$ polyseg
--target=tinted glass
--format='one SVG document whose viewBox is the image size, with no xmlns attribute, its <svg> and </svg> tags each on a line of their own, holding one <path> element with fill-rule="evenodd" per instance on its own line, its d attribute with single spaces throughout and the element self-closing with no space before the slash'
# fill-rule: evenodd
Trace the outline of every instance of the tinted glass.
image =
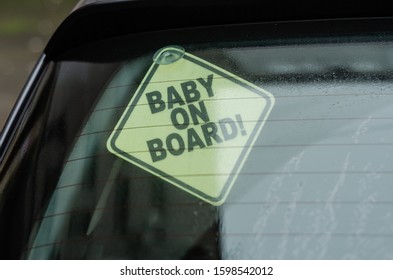
<svg viewBox="0 0 393 280">
<path fill-rule="evenodd" d="M 154 53 L 169 44 L 152 44 L 153 36 L 138 40 L 133 36 L 100 42 L 73 51 L 56 60 L 45 75 L 54 77 L 46 82 L 53 96 L 49 104 L 49 118 L 54 133 L 69 125 L 75 126 L 75 135 L 67 142 L 63 163 L 35 223 L 24 257 L 35 259 L 188 259 L 384 259 L 393 257 L 393 202 L 392 198 L 393 108 L 392 80 L 393 60 L 392 43 L 387 36 L 358 36 L 277 38 L 266 40 L 250 37 L 246 40 L 233 40 L 238 31 L 234 27 L 230 40 L 195 41 L 180 40 L 186 53 L 209 63 L 209 69 L 220 69 L 210 81 L 208 75 L 192 80 L 202 90 L 219 83 L 219 78 L 235 81 L 240 87 L 229 91 L 228 98 L 214 100 L 214 106 L 200 103 L 195 118 L 172 118 L 172 124 L 189 133 L 181 136 L 185 143 L 183 149 L 179 138 L 164 139 L 152 149 L 141 150 L 153 159 L 166 149 L 167 159 L 185 157 L 181 164 L 165 168 L 159 165 L 141 163 L 125 155 L 128 151 L 113 153 L 109 143 L 113 133 L 122 129 L 122 120 L 144 124 L 161 105 L 157 100 L 161 97 L 167 109 L 198 104 L 199 99 L 187 101 L 185 80 L 166 80 L 160 76 L 165 91 L 151 97 L 156 107 L 145 104 L 146 118 L 130 107 L 144 105 L 132 101 L 153 83 Z M 189 174 L 198 174 L 200 181 L 219 180 L 223 176 L 232 182 L 223 199 L 217 204 L 181 184 Z M 248 116 L 240 121 L 233 117 L 237 132 L 236 137 L 253 137 L 246 141 L 235 142 L 234 127 L 217 122 L 217 134 L 196 138 L 190 131 L 190 124 L 203 130 L 202 126 L 214 121 L 209 110 L 221 111 L 225 107 Z M 160 124 L 143 127 L 142 134 L 151 134 L 153 140 Z M 269 105 L 270 111 L 253 115 L 254 105 L 262 98 L 261 112 Z M 77 103 L 71 103 L 71 97 L 81 95 L 85 92 L 90 96 Z M 136 132 L 125 146 L 131 149 L 139 136 Z M 53 120 L 58 111 L 66 114 L 57 118 L 64 123 L 54 126 Z M 196 173 L 199 167 L 210 167 L 211 173 Z M 47 135 L 43 140 L 55 146 L 55 141 Z M 202 157 L 196 156 L 199 150 L 210 151 Z M 59 132 L 58 146 L 65 144 Z M 68 94 L 79 83 L 77 92 Z M 169 169 L 175 174 L 164 176 Z M 226 166 L 236 166 L 228 172 Z M 205 105 L 209 114 L 203 115 Z M 144 50 L 142 42 L 149 42 Z M 67 110 L 56 110 L 63 105 Z M 137 42 L 135 50 L 129 47 Z M 169 98 L 175 104 L 170 108 Z M 79 117 L 73 117 L 73 109 Z M 100 77 L 99 86 L 95 77 Z"/>
</svg>

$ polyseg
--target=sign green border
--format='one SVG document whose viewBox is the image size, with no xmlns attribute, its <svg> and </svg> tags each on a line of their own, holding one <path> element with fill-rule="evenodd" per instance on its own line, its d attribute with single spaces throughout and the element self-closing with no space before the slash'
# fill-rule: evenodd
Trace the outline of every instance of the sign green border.
<svg viewBox="0 0 393 280">
<path fill-rule="evenodd" d="M 233 181 L 238 173 L 242 163 L 249 150 L 253 148 L 251 145 L 256 137 L 258 132 L 264 124 L 264 118 L 273 105 L 272 96 L 268 96 L 265 92 L 260 90 L 233 76 L 229 75 L 222 70 L 195 58 L 186 53 L 185 53 L 182 59 L 187 60 L 226 78 L 239 85 L 263 97 L 267 102 L 267 104 L 259 116 L 257 124 L 251 133 L 249 138 L 231 172 L 219 196 L 217 197 L 213 197 L 206 194 L 176 178 L 125 152 L 116 147 L 115 143 L 126 123 L 136 105 L 143 94 L 146 87 L 153 76 L 160 66 L 159 64 L 154 63 L 136 93 L 132 98 L 132 102 L 126 112 L 122 115 L 121 120 L 118 124 L 114 132 L 108 140 L 108 146 L 117 154 L 125 158 L 130 162 L 134 162 L 138 165 L 166 180 L 173 183 L 215 205 L 219 204 L 222 201 L 232 185 Z"/>
</svg>

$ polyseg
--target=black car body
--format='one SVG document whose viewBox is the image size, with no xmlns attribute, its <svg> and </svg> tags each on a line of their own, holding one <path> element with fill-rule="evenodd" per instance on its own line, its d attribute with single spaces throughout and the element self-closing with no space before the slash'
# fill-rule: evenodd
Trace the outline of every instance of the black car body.
<svg viewBox="0 0 393 280">
<path fill-rule="evenodd" d="M 3 259 L 346 259 L 390 259 L 393 255 L 393 191 L 392 187 L 393 119 L 393 22 L 386 8 L 357 3 L 355 7 L 341 3 L 272 3 L 265 5 L 255 1 L 186 1 L 182 2 L 128 1 L 82 1 L 57 30 L 44 51 L 24 89 L 1 135 L 0 144 L 0 254 Z"/>
</svg>

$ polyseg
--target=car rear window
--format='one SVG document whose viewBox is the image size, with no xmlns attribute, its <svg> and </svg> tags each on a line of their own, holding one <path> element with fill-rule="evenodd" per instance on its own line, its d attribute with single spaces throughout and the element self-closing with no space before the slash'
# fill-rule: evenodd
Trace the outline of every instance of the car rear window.
<svg viewBox="0 0 393 280">
<path fill-rule="evenodd" d="M 36 220 L 25 255 L 29 259 L 277 259 L 384 259 L 393 257 L 393 201 L 392 197 L 393 111 L 393 44 L 389 37 L 380 36 L 302 37 L 264 41 L 256 38 L 233 40 L 228 41 L 209 41 L 184 39 L 168 44 L 151 43 L 154 34 L 139 42 L 132 36 L 98 42 L 74 51 L 53 62 L 56 75 L 50 82 L 54 95 L 51 106 L 65 106 L 70 83 L 81 82 L 79 94 L 95 85 L 95 77 L 104 72 L 106 77 L 87 103 L 77 134 L 71 141 L 54 190 L 48 196 L 47 205 Z M 88 78 L 74 77 L 76 72 L 86 74 Z M 82 107 L 83 104 L 74 103 L 68 107 Z M 142 42 L 148 42 L 145 50 Z"/>
</svg>

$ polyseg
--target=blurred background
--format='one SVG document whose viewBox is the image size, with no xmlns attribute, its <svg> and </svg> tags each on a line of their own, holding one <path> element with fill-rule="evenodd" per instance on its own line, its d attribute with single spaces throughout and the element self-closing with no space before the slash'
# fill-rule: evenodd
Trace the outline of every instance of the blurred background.
<svg viewBox="0 0 393 280">
<path fill-rule="evenodd" d="M 1 131 L 8 116 L 32 69 L 50 37 L 59 25 L 72 10 L 79 0 L 0 0 L 0 131 Z"/>
</svg>

